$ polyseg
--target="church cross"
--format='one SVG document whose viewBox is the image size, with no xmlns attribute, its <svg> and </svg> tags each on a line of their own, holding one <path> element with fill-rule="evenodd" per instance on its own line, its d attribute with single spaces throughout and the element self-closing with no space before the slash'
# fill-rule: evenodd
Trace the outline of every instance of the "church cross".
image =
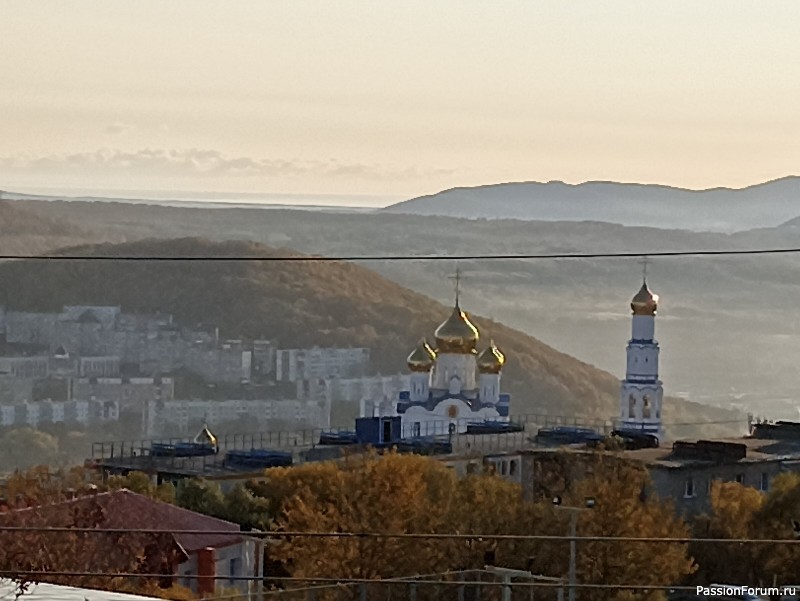
<svg viewBox="0 0 800 601">
<path fill-rule="evenodd" d="M 460 288 L 461 274 L 461 270 L 457 266 L 454 276 L 448 276 L 455 281 L 455 296 L 456 306 L 460 305 L 459 304 Z"/>
<path fill-rule="evenodd" d="M 639 262 L 642 266 L 643 283 L 646 283 L 647 271 L 647 266 L 652 263 L 652 260 L 651 262 L 645 254 Z"/>
</svg>

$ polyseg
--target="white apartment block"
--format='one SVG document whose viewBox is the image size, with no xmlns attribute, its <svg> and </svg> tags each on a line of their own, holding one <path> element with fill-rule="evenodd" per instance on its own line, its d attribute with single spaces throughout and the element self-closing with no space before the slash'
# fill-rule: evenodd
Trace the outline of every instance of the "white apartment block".
<svg viewBox="0 0 800 601">
<path fill-rule="evenodd" d="M 34 428 L 44 424 L 65 423 L 79 423 L 84 425 L 119 420 L 119 404 L 109 401 L 39 401 L 34 402 L 0 406 L 0 426 L 6 427 L 13 426 L 21 427 L 26 426 Z"/>
<path fill-rule="evenodd" d="M 309 349 L 281 349 L 276 352 L 276 380 L 294 382 L 299 380 L 322 379 L 337 377 L 347 378 L 363 376 L 369 369 L 369 363 L 370 357 L 368 348 L 323 348 L 316 347 Z"/>
<path fill-rule="evenodd" d="M 256 431 L 260 428 L 264 428 L 270 420 L 278 420 L 297 427 L 326 429 L 330 427 L 331 404 L 323 400 L 227 400 L 223 401 L 205 400 L 174 400 L 172 401 L 151 401 L 147 403 L 144 419 L 145 437 L 155 437 L 161 435 L 164 423 L 174 424 L 188 435 L 191 422 L 202 421 L 208 423 L 213 429 L 215 425 L 246 419 L 251 425 L 248 431 Z"/>
</svg>

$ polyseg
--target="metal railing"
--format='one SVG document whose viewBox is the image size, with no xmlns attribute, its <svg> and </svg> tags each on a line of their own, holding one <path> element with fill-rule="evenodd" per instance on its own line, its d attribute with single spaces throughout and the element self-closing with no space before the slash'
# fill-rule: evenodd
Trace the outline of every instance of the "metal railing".
<svg viewBox="0 0 800 601">
<path fill-rule="evenodd" d="M 413 435 L 428 436 L 451 441 L 454 452 L 515 450 L 532 445 L 539 428 L 559 426 L 590 428 L 602 435 L 608 435 L 621 424 L 618 420 L 591 419 L 579 416 L 566 416 L 542 414 L 511 415 L 510 422 L 524 427 L 524 431 L 516 432 L 473 434 L 469 433 L 447 433 L 452 420 L 445 419 L 420 424 L 418 431 L 414 430 Z M 291 452 L 297 461 L 302 461 L 304 452 L 319 445 L 320 435 L 324 432 L 344 432 L 352 430 L 315 428 L 292 431 L 275 431 L 227 434 L 218 436 L 219 456 L 200 457 L 158 457 L 159 462 L 174 458 L 178 463 L 195 464 L 199 460 L 211 464 L 221 459 L 225 452 L 232 450 L 270 449 Z M 171 437 L 124 441 L 92 442 L 91 459 L 98 460 L 141 458 L 149 455 L 152 443 L 174 444 L 187 441 L 188 437 L 180 438 Z M 666 424 L 672 428 L 682 427 L 691 428 L 703 424 Z M 404 435 L 409 435 L 405 426 Z"/>
</svg>

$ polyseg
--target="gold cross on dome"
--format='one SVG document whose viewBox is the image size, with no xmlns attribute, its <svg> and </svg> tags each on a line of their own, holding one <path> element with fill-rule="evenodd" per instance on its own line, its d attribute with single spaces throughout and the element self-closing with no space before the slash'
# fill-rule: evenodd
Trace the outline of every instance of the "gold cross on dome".
<svg viewBox="0 0 800 601">
<path fill-rule="evenodd" d="M 459 302 L 460 291 L 461 271 L 459 267 L 457 267 L 454 276 L 448 276 L 455 281 L 455 296 L 456 306 L 458 306 Z"/>
<path fill-rule="evenodd" d="M 648 258 L 645 254 L 639 262 L 639 264 L 643 266 L 642 267 L 643 283 L 646 283 L 647 270 L 647 266 L 652 263 L 652 261 L 648 259 Z"/>
</svg>

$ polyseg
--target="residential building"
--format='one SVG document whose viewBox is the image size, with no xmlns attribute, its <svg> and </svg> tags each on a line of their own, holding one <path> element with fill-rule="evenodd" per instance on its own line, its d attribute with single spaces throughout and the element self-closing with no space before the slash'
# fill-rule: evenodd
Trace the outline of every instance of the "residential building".
<svg viewBox="0 0 800 601">
<path fill-rule="evenodd" d="M 166 535 L 165 543 L 172 548 L 166 548 L 162 545 L 149 545 L 144 548 L 145 553 L 155 554 L 134 561 L 149 562 L 175 583 L 183 585 L 204 596 L 212 596 L 216 588 L 232 588 L 244 593 L 254 592 L 255 578 L 261 575 L 263 552 L 261 542 L 243 535 L 239 525 L 191 511 L 138 494 L 125 489 L 81 497 L 65 502 L 13 511 L 0 515 L 0 523 L 11 523 L 23 525 L 29 522 L 54 527 L 74 527 L 77 520 L 91 519 L 93 529 L 137 529 L 171 531 L 176 533 Z M 68 569 L 83 562 L 79 556 L 64 557 L 64 566 L 50 565 L 50 570 Z M 114 541 L 108 541 L 118 549 L 125 549 L 125 535 L 115 535 Z M 126 568 L 135 558 L 120 557 L 121 568 Z M 138 549 L 136 535 L 131 535 L 131 553 Z M 165 562 L 165 557 L 176 557 L 175 563 Z M 185 535 L 179 531 L 194 531 Z M 202 534 L 206 530 L 213 534 Z"/>
<path fill-rule="evenodd" d="M 370 354 L 368 348 L 323 348 L 315 347 L 308 349 L 279 349 L 276 353 L 276 362 L 275 377 L 277 381 L 284 381 L 295 382 L 299 380 L 305 380 L 335 378 L 355 378 L 365 376 L 369 369 Z"/>
<path fill-rule="evenodd" d="M 205 422 L 215 425 L 239 421 L 248 423 L 247 431 L 256 431 L 267 428 L 270 423 L 280 422 L 285 430 L 306 428 L 325 429 L 330 427 L 331 404 L 327 401 L 277 400 L 226 400 L 222 401 L 198 400 L 149 401 L 146 405 L 144 435 L 150 437 L 162 435 L 165 424 L 172 424 L 186 434 L 199 423 Z"/>
</svg>

